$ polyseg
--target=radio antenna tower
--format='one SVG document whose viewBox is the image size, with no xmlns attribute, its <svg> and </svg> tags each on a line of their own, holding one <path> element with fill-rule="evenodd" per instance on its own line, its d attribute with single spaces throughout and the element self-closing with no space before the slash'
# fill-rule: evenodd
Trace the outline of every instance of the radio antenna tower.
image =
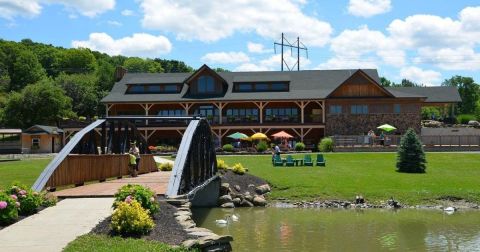
<svg viewBox="0 0 480 252">
<path fill-rule="evenodd" d="M 301 44 L 300 40 L 298 36 L 297 39 L 293 44 L 288 41 L 284 36 L 284 33 L 282 33 L 281 43 L 275 42 L 274 43 L 274 49 L 275 55 L 277 50 L 277 46 L 280 46 L 281 50 L 281 71 L 284 71 L 284 64 L 288 70 L 289 71 L 293 71 L 294 68 L 295 70 L 295 66 L 297 67 L 297 71 L 300 71 L 300 50 L 304 50 L 306 55 L 307 60 L 308 58 L 308 50 L 306 46 L 302 43 Z M 284 48 L 290 49 L 291 53 L 291 56 L 293 56 L 294 49 L 296 49 L 297 60 L 294 65 L 290 67 L 284 58 Z"/>
</svg>

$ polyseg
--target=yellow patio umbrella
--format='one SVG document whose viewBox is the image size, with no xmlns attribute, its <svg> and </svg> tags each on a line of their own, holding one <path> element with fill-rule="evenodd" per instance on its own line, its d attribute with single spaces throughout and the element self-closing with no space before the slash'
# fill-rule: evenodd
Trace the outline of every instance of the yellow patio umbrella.
<svg viewBox="0 0 480 252">
<path fill-rule="evenodd" d="M 268 139 L 268 138 L 265 134 L 258 132 L 260 133 L 257 133 L 253 134 L 250 138 L 253 140 L 261 140 Z"/>
</svg>

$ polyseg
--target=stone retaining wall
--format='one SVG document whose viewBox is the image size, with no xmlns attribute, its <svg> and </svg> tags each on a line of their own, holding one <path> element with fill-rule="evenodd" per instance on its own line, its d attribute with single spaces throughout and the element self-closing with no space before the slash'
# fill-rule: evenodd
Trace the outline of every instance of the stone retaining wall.
<svg viewBox="0 0 480 252">
<path fill-rule="evenodd" d="M 347 114 L 333 115 L 329 114 L 326 118 L 325 136 L 340 135 L 359 135 L 366 134 L 371 129 L 375 130 L 378 126 L 386 123 L 394 126 L 397 128 L 397 132 L 404 133 L 409 128 L 413 128 L 418 133 L 420 133 L 421 125 L 421 113 L 404 113 L 400 114 L 375 114 L 357 115 Z"/>
</svg>

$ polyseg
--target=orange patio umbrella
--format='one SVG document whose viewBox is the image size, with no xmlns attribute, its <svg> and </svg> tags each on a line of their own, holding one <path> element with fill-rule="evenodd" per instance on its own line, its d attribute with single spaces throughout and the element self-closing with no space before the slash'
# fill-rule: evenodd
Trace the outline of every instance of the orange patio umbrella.
<svg viewBox="0 0 480 252">
<path fill-rule="evenodd" d="M 289 134 L 284 131 L 280 131 L 280 132 L 273 134 L 272 137 L 277 138 L 293 138 L 293 136 Z"/>
</svg>

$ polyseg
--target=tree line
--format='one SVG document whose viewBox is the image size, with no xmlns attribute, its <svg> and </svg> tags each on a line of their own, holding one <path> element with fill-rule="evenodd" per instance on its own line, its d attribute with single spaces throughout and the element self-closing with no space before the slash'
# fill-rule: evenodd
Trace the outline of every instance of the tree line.
<svg viewBox="0 0 480 252">
<path fill-rule="evenodd" d="M 195 70 L 181 61 L 156 58 L 152 59 L 144 59 L 136 57 L 113 56 L 83 48 L 63 48 L 41 43 L 36 43 L 29 39 L 25 39 L 19 42 L 0 40 L 0 127 L 11 127 L 26 128 L 35 124 L 45 124 L 54 125 L 63 119 L 73 119 L 81 117 L 90 118 L 103 115 L 105 108 L 99 101 L 111 90 L 114 83 L 114 73 L 117 66 L 122 66 L 130 72 L 147 72 L 151 73 L 174 72 L 191 72 Z"/>
</svg>

